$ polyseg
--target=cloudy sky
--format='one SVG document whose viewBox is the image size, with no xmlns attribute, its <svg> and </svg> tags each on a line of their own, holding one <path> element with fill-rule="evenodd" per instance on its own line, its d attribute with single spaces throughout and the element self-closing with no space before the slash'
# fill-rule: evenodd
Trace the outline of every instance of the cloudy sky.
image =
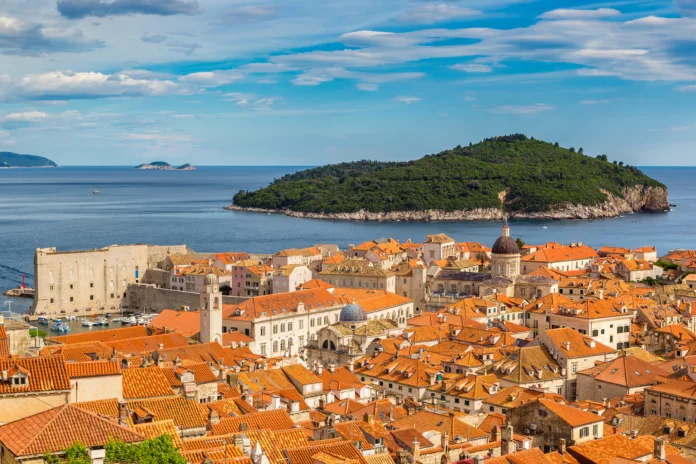
<svg viewBox="0 0 696 464">
<path fill-rule="evenodd" d="M 202 165 L 255 164 L 313 165 L 355 159 L 410 159 L 494 135 L 519 132 L 566 146 L 583 147 L 587 154 L 605 154 L 633 165 L 696 165 L 696 0 L 462 0 L 458 1 L 396 0 L 1 0 L 0 5 L 0 150 L 43 155 L 63 165 L 125 165 L 158 159 Z"/>
</svg>

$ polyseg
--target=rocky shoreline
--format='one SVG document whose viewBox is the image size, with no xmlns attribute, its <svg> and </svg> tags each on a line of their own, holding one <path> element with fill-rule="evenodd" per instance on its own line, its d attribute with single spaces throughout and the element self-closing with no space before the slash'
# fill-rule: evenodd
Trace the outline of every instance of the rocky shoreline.
<svg viewBox="0 0 696 464">
<path fill-rule="evenodd" d="M 568 204 L 558 205 L 548 211 L 542 212 L 519 212 L 511 211 L 507 212 L 510 218 L 519 219 L 540 219 L 549 220 L 614 218 L 626 213 L 639 212 L 665 212 L 670 210 L 667 191 L 659 187 L 645 187 L 640 185 L 632 188 L 625 188 L 623 192 L 623 198 L 614 196 L 608 192 L 604 192 L 607 196 L 607 200 L 602 204 L 595 206 L 576 205 Z M 315 213 L 286 210 L 273 210 L 258 208 L 248 208 L 235 205 L 228 205 L 225 209 L 234 211 L 284 214 L 288 216 L 300 218 L 354 221 L 434 221 L 494 221 L 503 219 L 503 211 L 499 208 L 479 208 L 467 210 L 453 211 L 435 210 L 379 212 L 370 212 L 365 210 L 349 213 Z"/>
</svg>

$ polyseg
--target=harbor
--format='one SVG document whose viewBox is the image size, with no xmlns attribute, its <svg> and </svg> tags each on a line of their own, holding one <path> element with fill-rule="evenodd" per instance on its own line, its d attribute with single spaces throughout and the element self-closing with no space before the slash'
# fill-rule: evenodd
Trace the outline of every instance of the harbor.
<svg viewBox="0 0 696 464">
<path fill-rule="evenodd" d="M 45 333 L 47 337 L 69 334 L 90 332 L 139 325 L 148 325 L 158 314 L 138 314 L 114 315 L 115 316 L 108 315 L 97 317 L 84 317 L 70 316 L 53 318 L 41 317 L 32 321 L 32 325 Z"/>
</svg>

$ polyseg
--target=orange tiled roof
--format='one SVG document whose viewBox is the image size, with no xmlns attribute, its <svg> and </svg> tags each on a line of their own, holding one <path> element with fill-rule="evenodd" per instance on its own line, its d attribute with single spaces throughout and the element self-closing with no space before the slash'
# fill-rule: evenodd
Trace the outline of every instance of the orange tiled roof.
<svg viewBox="0 0 696 464">
<path fill-rule="evenodd" d="M 174 394 L 167 378 L 162 370 L 156 366 L 142 368 L 131 368 L 123 371 L 123 396 L 127 399 L 136 399 L 171 396 Z"/>
<path fill-rule="evenodd" d="M 614 360 L 606 362 L 585 370 L 578 372 L 579 375 L 588 375 L 593 376 L 595 380 L 614 384 L 627 387 L 635 387 L 649 385 L 653 384 L 659 377 L 671 375 L 670 373 L 651 363 L 643 360 L 635 356 L 621 356 Z"/>
<path fill-rule="evenodd" d="M 599 256 L 595 250 L 589 247 L 583 245 L 581 246 L 553 246 L 542 248 L 535 252 L 524 256 L 520 259 L 525 262 L 537 262 L 548 263 L 591 259 Z"/>
<path fill-rule="evenodd" d="M 348 304 L 355 300 L 367 313 L 409 303 L 413 301 L 411 298 L 401 296 L 384 290 L 374 289 L 346 288 L 335 288 L 334 295 L 339 299 L 342 304 Z"/>
<path fill-rule="evenodd" d="M 223 317 L 227 319 L 246 320 L 250 321 L 260 317 L 279 315 L 285 313 L 296 312 L 298 304 L 303 303 L 307 311 L 336 306 L 341 304 L 338 298 L 324 288 L 312 289 L 276 294 L 257 296 L 243 302 L 237 305 L 223 305 Z M 240 314 L 236 315 L 237 310 Z"/>
<path fill-rule="evenodd" d="M 498 406 L 504 409 L 511 409 L 539 398 L 549 399 L 558 402 L 565 403 L 566 401 L 563 396 L 557 394 L 542 392 L 518 386 L 511 386 L 501 390 L 496 394 L 485 400 L 484 403 Z"/>
<path fill-rule="evenodd" d="M 161 368 L 162 371 L 172 387 L 176 387 L 183 386 L 180 377 L 185 371 L 189 371 L 193 373 L 195 383 L 200 384 L 216 382 L 219 380 L 206 362 L 189 362 L 179 366 L 173 367 L 165 367 Z"/>
<path fill-rule="evenodd" d="M 354 370 L 357 374 L 371 377 L 400 384 L 419 387 L 429 387 L 431 384 L 430 376 L 435 376 L 440 372 L 440 368 L 429 365 L 418 359 L 412 359 L 407 357 L 395 356 L 389 353 L 381 353 L 373 357 L 364 358 L 358 361 L 358 367 Z"/>
<path fill-rule="evenodd" d="M 149 328 L 166 329 L 168 331 L 176 332 L 186 337 L 192 337 L 196 335 L 200 332 L 200 315 L 199 311 L 183 311 L 168 309 L 164 309 L 161 313 L 152 320 L 148 326 Z"/>
<path fill-rule="evenodd" d="M 438 244 L 447 243 L 454 243 L 454 239 L 453 239 L 445 234 L 441 233 L 439 234 L 427 235 L 426 238 L 425 243 L 440 243 Z"/>
<path fill-rule="evenodd" d="M 298 286 L 297 290 L 306 290 L 319 288 L 330 289 L 334 286 L 328 283 L 323 280 L 315 278 L 303 283 Z"/>
<path fill-rule="evenodd" d="M 188 346 L 188 341 L 182 334 L 176 333 L 163 334 L 110 342 L 106 342 L 105 345 L 119 353 L 126 355 L 135 355 L 149 352 L 161 349 L 169 349 L 179 347 Z"/>
<path fill-rule="evenodd" d="M 551 411 L 562 420 L 572 427 L 576 427 L 597 422 L 603 422 L 604 419 L 601 416 L 570 406 L 551 400 L 542 398 L 538 398 L 536 403 Z"/>
<path fill-rule="evenodd" d="M 493 394 L 497 393 L 499 388 L 499 380 L 494 374 L 480 375 L 472 375 L 460 376 L 454 379 L 448 379 L 436 384 L 429 388 L 430 391 L 446 393 L 451 396 L 462 398 L 478 400 L 488 398 Z"/>
<path fill-rule="evenodd" d="M 10 357 L 9 343 L 4 325 L 0 325 L 0 358 Z"/>
<path fill-rule="evenodd" d="M 306 385 L 322 383 L 322 379 L 313 373 L 301 364 L 296 364 L 280 368 L 286 376 L 302 385 Z"/>
<path fill-rule="evenodd" d="M 594 464 L 613 464 L 616 458 L 621 458 L 629 460 L 634 460 L 653 454 L 655 437 L 648 435 L 639 436 L 633 439 L 630 437 L 620 434 L 614 434 L 598 440 L 591 440 L 584 443 L 572 446 L 568 448 L 568 452 L 575 457 L 581 462 L 591 462 Z M 680 453 L 675 448 L 666 443 L 666 452 L 667 456 Z"/>
<path fill-rule="evenodd" d="M 647 388 L 647 391 L 653 391 L 676 396 L 683 398 L 696 399 L 696 383 L 690 380 L 670 379 L 668 380 L 662 379 L 659 384 Z"/>
<path fill-rule="evenodd" d="M 133 430 L 142 435 L 147 439 L 152 439 L 157 438 L 163 435 L 168 435 L 170 436 L 175 447 L 181 448 L 182 444 L 179 431 L 177 429 L 173 420 L 164 420 L 149 423 L 135 424 L 131 426 Z"/>
<path fill-rule="evenodd" d="M 544 331 L 544 336 L 550 340 L 553 349 L 559 352 L 562 352 L 565 357 L 570 358 L 592 356 L 611 354 L 617 352 L 614 349 L 596 341 L 570 328 L 560 328 L 556 329 L 551 329 Z"/>
<path fill-rule="evenodd" d="M 133 338 L 144 337 L 148 336 L 147 329 L 143 326 L 133 326 L 131 327 L 103 330 L 91 332 L 86 332 L 78 334 L 50 337 L 49 340 L 59 343 L 66 344 L 71 344 L 98 341 L 105 343 Z"/>
<path fill-rule="evenodd" d="M 285 455 L 290 463 L 297 464 L 315 464 L 314 456 L 322 452 L 342 458 L 344 462 L 355 462 L 358 464 L 368 464 L 365 458 L 362 454 L 352 443 L 344 441 L 340 442 L 326 443 L 321 441 L 315 442 L 305 447 L 291 448 L 285 450 Z"/>
<path fill-rule="evenodd" d="M 41 349 L 39 355 L 42 356 L 51 356 L 55 355 L 60 356 L 67 361 L 78 362 L 93 361 L 99 359 L 109 359 L 113 354 L 113 350 L 102 342 L 96 341 L 79 343 L 65 345 L 61 344 L 57 345 L 48 345 Z"/>
<path fill-rule="evenodd" d="M 420 434 L 434 430 L 442 433 L 447 432 L 452 441 L 458 436 L 463 437 L 469 437 L 469 439 L 474 439 L 486 437 L 487 433 L 475 427 L 471 426 L 451 415 L 443 415 L 424 410 L 391 423 L 391 427 L 398 429 L 411 428 L 416 429 Z"/>
<path fill-rule="evenodd" d="M 71 379 L 76 378 L 106 376 L 121 375 L 122 373 L 121 363 L 117 361 L 105 360 L 98 360 L 100 361 L 78 362 L 74 362 L 66 363 L 66 367 L 68 375 Z"/>
<path fill-rule="evenodd" d="M 11 381 L 4 381 L 0 380 L 0 394 L 17 393 L 71 390 L 71 387 L 65 361 L 59 357 L 37 357 L 35 358 L 12 358 L 0 359 L 0 371 L 4 371 L 21 370 L 28 374 L 27 384 L 23 386 L 13 386 Z"/>
<path fill-rule="evenodd" d="M 4 425 L 0 427 L 0 441 L 16 456 L 39 456 L 60 452 L 77 442 L 81 443 L 88 447 L 104 446 L 113 440 L 129 443 L 144 441 L 144 436 L 97 415 L 72 405 L 65 405 Z"/>
<path fill-rule="evenodd" d="M 286 411 L 282 410 L 277 410 L 265 411 L 243 415 L 243 416 L 223 418 L 216 424 L 212 426 L 211 434 L 217 435 L 240 432 L 241 423 L 246 423 L 249 430 L 285 430 L 295 427 L 294 423 Z"/>
</svg>

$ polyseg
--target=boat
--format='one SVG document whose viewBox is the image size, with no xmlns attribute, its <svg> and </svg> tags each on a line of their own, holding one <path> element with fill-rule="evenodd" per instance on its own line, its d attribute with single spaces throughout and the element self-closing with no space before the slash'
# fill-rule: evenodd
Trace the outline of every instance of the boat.
<svg viewBox="0 0 696 464">
<path fill-rule="evenodd" d="M 51 321 L 47 318 L 43 317 L 39 317 L 38 319 L 38 323 L 42 325 L 48 325 L 50 322 Z"/>
<path fill-rule="evenodd" d="M 67 316 L 66 319 L 68 321 L 73 321 L 77 320 L 77 317 L 73 315 L 69 315 L 71 316 Z"/>
<path fill-rule="evenodd" d="M 55 322 L 50 328 L 51 331 L 53 331 L 61 333 L 66 333 L 70 331 L 70 327 L 67 324 L 59 322 Z"/>
<path fill-rule="evenodd" d="M 101 326 L 105 326 L 109 324 L 109 321 L 105 318 L 101 317 L 96 319 L 96 325 Z"/>
<path fill-rule="evenodd" d="M 95 323 L 90 321 L 86 318 L 81 321 L 81 325 L 84 327 L 91 327 L 95 325 Z"/>
<path fill-rule="evenodd" d="M 100 191 L 98 189 L 94 189 L 96 190 L 93 190 L 92 194 L 96 195 L 100 194 Z"/>
</svg>

